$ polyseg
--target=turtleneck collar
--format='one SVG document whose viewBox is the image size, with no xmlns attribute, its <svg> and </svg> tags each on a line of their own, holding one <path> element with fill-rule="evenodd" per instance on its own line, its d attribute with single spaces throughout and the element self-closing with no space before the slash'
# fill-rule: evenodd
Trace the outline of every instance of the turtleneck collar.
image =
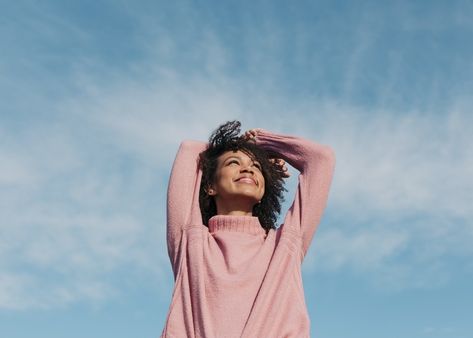
<svg viewBox="0 0 473 338">
<path fill-rule="evenodd" d="M 216 215 L 211 217 L 209 221 L 209 231 L 212 233 L 218 231 L 231 231 L 242 232 L 251 234 L 260 235 L 258 234 L 266 235 L 266 231 L 261 225 L 257 217 L 251 216 L 244 216 L 222 215 Z"/>
</svg>

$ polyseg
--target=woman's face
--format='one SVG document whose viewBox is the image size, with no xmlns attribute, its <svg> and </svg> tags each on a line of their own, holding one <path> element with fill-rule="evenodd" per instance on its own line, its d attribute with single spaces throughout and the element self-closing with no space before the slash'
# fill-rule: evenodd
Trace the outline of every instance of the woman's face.
<svg viewBox="0 0 473 338">
<path fill-rule="evenodd" d="M 228 208 L 228 203 L 241 203 L 246 200 L 250 209 L 263 198 L 265 188 L 265 183 L 260 163 L 251 159 L 247 154 L 241 151 L 227 151 L 218 158 L 218 161 L 214 184 L 212 190 L 216 199 L 217 205 L 224 203 Z"/>
</svg>

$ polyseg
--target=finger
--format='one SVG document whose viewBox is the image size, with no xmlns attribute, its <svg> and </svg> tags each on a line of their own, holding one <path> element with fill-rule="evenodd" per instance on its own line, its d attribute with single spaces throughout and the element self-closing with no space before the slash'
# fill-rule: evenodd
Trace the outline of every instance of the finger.
<svg viewBox="0 0 473 338">
<path fill-rule="evenodd" d="M 244 139 L 250 142 L 255 142 L 256 140 L 255 136 L 248 132 L 245 132 L 244 137 Z"/>
<path fill-rule="evenodd" d="M 286 162 L 282 159 L 278 158 L 272 158 L 270 160 L 274 163 L 279 164 L 283 164 Z"/>
<path fill-rule="evenodd" d="M 257 128 L 252 128 L 254 129 L 250 129 L 249 132 L 252 136 L 256 138 L 259 131 Z"/>
</svg>

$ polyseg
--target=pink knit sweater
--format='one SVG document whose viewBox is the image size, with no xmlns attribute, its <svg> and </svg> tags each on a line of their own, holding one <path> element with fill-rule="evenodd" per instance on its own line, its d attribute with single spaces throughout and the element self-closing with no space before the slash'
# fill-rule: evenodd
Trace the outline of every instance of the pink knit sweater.
<svg viewBox="0 0 473 338">
<path fill-rule="evenodd" d="M 280 338 L 284 337 L 299 338 L 310 337 L 310 323 L 305 302 L 301 274 L 301 264 L 320 220 L 327 201 L 335 164 L 335 155 L 330 147 L 292 136 L 278 135 L 262 130 L 257 137 L 257 144 L 270 151 L 275 152 L 300 172 L 299 183 L 294 202 L 285 216 L 284 224 L 266 234 L 257 217 L 218 215 L 211 218 L 207 227 L 203 225 L 199 204 L 199 192 L 201 173 L 198 167 L 198 154 L 205 149 L 206 143 L 186 141 L 181 144 L 173 166 L 168 189 L 167 230 L 168 250 L 174 274 L 175 284 L 171 303 L 162 337 L 171 338 Z"/>
</svg>

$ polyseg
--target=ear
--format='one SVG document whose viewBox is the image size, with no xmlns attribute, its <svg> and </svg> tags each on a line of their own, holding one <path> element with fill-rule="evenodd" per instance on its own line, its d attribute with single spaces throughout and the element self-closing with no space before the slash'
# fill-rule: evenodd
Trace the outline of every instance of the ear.
<svg viewBox="0 0 473 338">
<path fill-rule="evenodd" d="M 210 196 L 215 196 L 216 194 L 216 190 L 211 186 L 210 186 L 205 189 L 206 193 Z"/>
</svg>

